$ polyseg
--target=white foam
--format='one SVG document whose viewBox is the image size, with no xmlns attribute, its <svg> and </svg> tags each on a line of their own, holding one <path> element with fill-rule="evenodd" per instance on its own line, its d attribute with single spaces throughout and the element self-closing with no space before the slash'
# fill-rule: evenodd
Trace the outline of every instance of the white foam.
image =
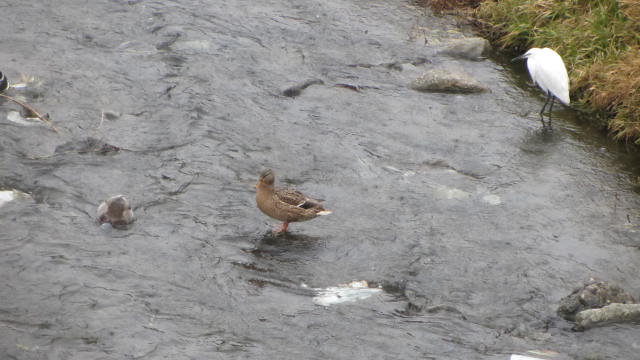
<svg viewBox="0 0 640 360">
<path fill-rule="evenodd" d="M 362 281 L 354 281 L 347 284 L 341 284 L 336 287 L 330 287 L 323 289 L 313 289 L 318 293 L 312 300 L 316 305 L 327 306 L 347 302 L 354 302 L 358 300 L 362 300 L 370 297 L 375 294 L 383 292 L 381 288 L 369 288 L 367 281 Z"/>
<path fill-rule="evenodd" d="M 205 40 L 189 40 L 187 41 L 179 41 L 173 44 L 173 48 L 177 50 L 186 50 L 205 51 L 210 49 L 211 45 L 209 41 Z"/>
<path fill-rule="evenodd" d="M 438 186 L 437 191 L 439 194 L 447 199 L 463 199 L 468 197 L 472 195 L 468 192 L 464 191 L 460 189 L 447 187 L 448 186 L 444 186 L 440 185 L 442 186 Z"/>
<path fill-rule="evenodd" d="M 499 205 L 502 203 L 501 198 L 497 195 L 489 194 L 484 196 L 483 196 L 482 200 L 487 203 L 491 205 Z"/>
</svg>

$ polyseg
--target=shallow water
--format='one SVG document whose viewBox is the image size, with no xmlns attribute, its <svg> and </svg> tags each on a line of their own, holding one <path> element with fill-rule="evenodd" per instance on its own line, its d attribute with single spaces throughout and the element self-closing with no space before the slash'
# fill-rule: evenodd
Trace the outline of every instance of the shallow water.
<svg viewBox="0 0 640 360">
<path fill-rule="evenodd" d="M 21 73 L 38 76 L 44 84 L 30 91 L 14 90 L 43 113 L 49 113 L 60 135 L 43 126 L 22 126 L 6 119 L 15 104 L 0 103 L 0 188 L 29 192 L 33 199 L 19 199 L 1 207 L 0 260 L 0 354 L 6 359 L 399 358 L 468 359 L 501 359 L 530 350 L 551 350 L 572 358 L 633 359 L 640 347 L 637 325 L 619 325 L 577 333 L 554 313 L 559 299 L 593 275 L 615 282 L 633 294 L 640 295 L 640 198 L 633 191 L 632 180 L 639 175 L 638 158 L 581 125 L 573 111 L 557 109 L 552 133 L 541 131 L 537 113 L 544 99 L 527 83 L 522 64 L 509 65 L 499 58 L 480 62 L 454 60 L 437 54 L 442 43 L 462 36 L 451 19 L 434 17 L 401 1 L 256 2 L 243 0 L 220 4 L 201 1 L 113 1 L 100 3 L 64 0 L 22 2 L 3 6 L 1 71 L 16 82 Z M 290 234 L 274 237 L 269 233 L 274 223 L 255 208 L 253 184 L 264 167 L 274 168 L 279 180 L 325 200 L 333 215 L 290 226 Z M 407 84 L 426 69 L 441 66 L 461 66 L 492 89 L 480 95 L 424 94 L 408 89 Z M 92 219 L 99 201 L 122 192 L 132 201 L 138 221 L 127 231 L 98 228 Z M 364 299 L 327 306 L 313 303 L 320 290 L 360 280 L 384 290 Z M 105 154 L 76 151 L 68 142 L 82 144 L 92 137 L 123 149 Z M 311 79 L 322 79 L 293 98 L 280 95 L 283 90 Z M 360 85 L 360 92 L 336 84 Z"/>
</svg>

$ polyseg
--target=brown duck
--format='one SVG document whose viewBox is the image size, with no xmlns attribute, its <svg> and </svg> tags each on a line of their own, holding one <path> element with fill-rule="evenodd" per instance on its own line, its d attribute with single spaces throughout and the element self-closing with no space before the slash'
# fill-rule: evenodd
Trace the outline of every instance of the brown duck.
<svg viewBox="0 0 640 360">
<path fill-rule="evenodd" d="M 285 232 L 290 222 L 298 222 L 310 220 L 316 217 L 331 214 L 331 211 L 324 209 L 321 203 L 317 200 L 312 199 L 293 189 L 287 188 L 275 188 L 274 184 L 275 180 L 275 176 L 272 170 L 268 169 L 260 174 L 256 187 L 256 199 L 257 205 L 262 212 L 271 217 L 278 220 L 283 221 L 282 226 L 273 232 Z"/>
<path fill-rule="evenodd" d="M 122 195 L 118 195 L 110 198 L 100 204 L 97 210 L 97 220 L 100 224 L 105 223 L 110 223 L 114 226 L 122 226 L 130 224 L 134 221 L 134 215 L 127 198 Z"/>
</svg>

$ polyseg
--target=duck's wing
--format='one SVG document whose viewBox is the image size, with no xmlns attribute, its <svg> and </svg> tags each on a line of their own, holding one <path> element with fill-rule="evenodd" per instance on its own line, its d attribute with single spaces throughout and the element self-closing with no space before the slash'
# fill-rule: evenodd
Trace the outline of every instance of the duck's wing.
<svg viewBox="0 0 640 360">
<path fill-rule="evenodd" d="M 307 197 L 299 191 L 293 189 L 287 188 L 280 188 L 275 190 L 275 193 L 278 199 L 283 202 L 293 206 L 308 209 L 316 207 L 321 206 L 320 202 L 313 199 Z"/>
</svg>

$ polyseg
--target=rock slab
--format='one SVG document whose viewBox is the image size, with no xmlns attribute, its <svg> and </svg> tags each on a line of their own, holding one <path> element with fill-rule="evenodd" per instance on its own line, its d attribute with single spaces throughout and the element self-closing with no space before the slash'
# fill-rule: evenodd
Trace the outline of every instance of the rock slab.
<svg viewBox="0 0 640 360">
<path fill-rule="evenodd" d="M 458 39 L 450 42 L 440 53 L 455 58 L 478 61 L 484 59 L 490 50 L 490 45 L 488 40 L 480 37 L 473 37 L 471 38 Z"/>
<path fill-rule="evenodd" d="M 590 309 L 579 312 L 576 316 L 576 324 L 574 329 L 579 331 L 588 329 L 593 327 L 616 323 L 633 322 L 640 322 L 640 304 L 629 304 L 614 303 L 598 309 Z"/>
<path fill-rule="evenodd" d="M 419 77 L 410 83 L 409 87 L 414 90 L 425 92 L 465 93 L 478 93 L 488 91 L 486 87 L 480 83 L 470 75 L 462 70 L 440 69 L 432 69 L 427 71 Z"/>
</svg>

